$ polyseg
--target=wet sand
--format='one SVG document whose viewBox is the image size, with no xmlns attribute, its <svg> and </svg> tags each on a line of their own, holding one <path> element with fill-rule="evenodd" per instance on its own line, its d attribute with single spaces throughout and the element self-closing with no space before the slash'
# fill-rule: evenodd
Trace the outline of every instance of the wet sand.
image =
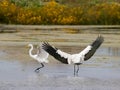
<svg viewBox="0 0 120 90">
<path fill-rule="evenodd" d="M 60 30 L 56 31 L 54 30 L 50 32 L 49 30 L 33 30 L 35 31 L 27 30 L 19 30 L 18 32 L 12 33 L 0 33 L 0 65 L 0 90 L 62 90 L 60 89 L 67 90 L 119 90 L 120 86 L 120 50 L 119 46 L 120 40 L 119 41 L 120 36 L 118 31 L 115 35 L 112 31 L 111 33 L 107 31 L 93 31 L 89 34 L 89 30 L 83 31 L 74 30 L 62 29 L 64 30 Z M 39 44 L 42 41 L 47 41 L 65 51 L 71 53 L 76 53 L 83 49 L 86 45 L 90 44 L 98 34 L 100 32 L 105 37 L 105 41 L 104 43 L 90 60 L 83 63 L 80 67 L 79 75 L 78 77 L 74 77 L 73 72 L 73 65 L 66 65 L 61 63 L 57 61 L 52 57 L 51 56 L 48 58 L 50 62 L 49 64 L 45 64 L 45 66 L 39 73 L 35 73 L 34 70 L 41 65 L 36 61 L 29 57 L 28 52 L 29 49 L 25 46 L 29 43 L 33 43 L 35 45 Z M 37 51 L 35 50 L 32 52 L 34 53 Z"/>
</svg>

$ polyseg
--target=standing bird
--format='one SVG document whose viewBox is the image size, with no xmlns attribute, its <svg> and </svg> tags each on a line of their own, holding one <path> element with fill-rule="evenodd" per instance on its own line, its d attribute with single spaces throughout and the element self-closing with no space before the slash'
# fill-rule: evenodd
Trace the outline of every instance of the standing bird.
<svg viewBox="0 0 120 90">
<path fill-rule="evenodd" d="M 38 48 L 37 52 L 38 53 L 34 55 L 32 54 L 33 46 L 32 44 L 28 44 L 28 46 L 32 48 L 29 49 L 29 53 L 30 57 L 31 57 L 36 60 L 40 63 L 41 63 L 41 67 L 38 68 L 34 71 L 37 72 L 42 68 L 44 67 L 44 63 L 43 65 L 44 61 L 46 63 L 48 63 L 48 60 L 47 59 L 49 55 L 45 50 L 44 52 L 44 48 L 43 50 L 41 46 L 42 45 L 38 46 L 37 50 Z"/>
<path fill-rule="evenodd" d="M 65 64 L 69 64 L 73 63 L 74 65 L 74 76 L 77 75 L 78 75 L 79 67 L 79 65 L 83 63 L 83 61 L 86 61 L 92 57 L 96 51 L 100 46 L 103 42 L 104 40 L 104 39 L 100 34 L 93 43 L 89 45 L 83 50 L 80 52 L 76 54 L 69 54 L 60 50 L 60 49 L 55 48 L 57 47 L 52 47 L 49 43 L 45 43 L 45 41 L 42 45 L 42 48 L 56 59 L 61 62 Z M 77 69 L 76 71 L 76 67 L 77 65 Z"/>
</svg>

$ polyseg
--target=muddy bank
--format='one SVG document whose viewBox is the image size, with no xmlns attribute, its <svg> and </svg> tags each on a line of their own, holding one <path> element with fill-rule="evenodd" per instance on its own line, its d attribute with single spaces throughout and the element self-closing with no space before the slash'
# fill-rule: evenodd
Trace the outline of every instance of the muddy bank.
<svg viewBox="0 0 120 90">
<path fill-rule="evenodd" d="M 57 45 L 65 45 L 74 46 L 72 45 L 81 46 L 79 45 L 83 46 L 87 45 L 97 37 L 99 33 L 100 34 L 103 35 L 105 39 L 103 46 L 115 47 L 119 47 L 120 39 L 120 29 L 119 25 L 117 26 L 33 26 L 27 25 L 29 26 L 17 25 L 1 25 L 1 29 L 0 30 L 6 31 L 7 30 L 15 30 L 15 32 L 9 33 L 6 32 L 0 33 L 0 45 L 10 45 L 12 46 L 16 44 L 19 45 L 25 45 L 29 43 L 32 43 L 37 44 L 44 41 L 47 41 Z"/>
</svg>

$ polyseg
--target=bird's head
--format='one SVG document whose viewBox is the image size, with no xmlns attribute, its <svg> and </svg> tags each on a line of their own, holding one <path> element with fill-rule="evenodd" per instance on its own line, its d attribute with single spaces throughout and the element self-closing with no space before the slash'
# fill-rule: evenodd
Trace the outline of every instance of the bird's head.
<svg viewBox="0 0 120 90">
<path fill-rule="evenodd" d="M 28 44 L 27 47 L 32 47 L 33 45 L 32 44 Z"/>
</svg>

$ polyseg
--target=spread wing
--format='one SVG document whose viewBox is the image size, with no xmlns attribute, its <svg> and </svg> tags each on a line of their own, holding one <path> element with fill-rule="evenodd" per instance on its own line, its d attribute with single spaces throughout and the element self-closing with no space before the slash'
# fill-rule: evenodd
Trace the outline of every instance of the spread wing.
<svg viewBox="0 0 120 90">
<path fill-rule="evenodd" d="M 41 58 L 47 59 L 49 55 L 44 49 L 43 50 L 41 45 L 39 45 L 38 48 L 37 52 L 37 56 Z"/>
<path fill-rule="evenodd" d="M 91 47 L 91 48 L 85 55 L 84 61 L 85 59 L 85 61 L 92 57 L 96 51 L 101 45 L 103 43 L 104 39 L 101 35 L 99 35 L 94 42 L 90 45 Z"/>
<path fill-rule="evenodd" d="M 68 57 L 71 55 L 60 50 L 55 47 L 52 46 L 48 43 L 43 42 L 45 43 L 42 44 L 42 48 L 56 59 L 61 62 L 65 64 L 68 64 Z M 77 55 L 84 55 L 84 59 L 85 61 L 92 57 L 96 51 L 100 46 L 103 42 L 104 40 L 104 38 L 102 36 L 98 36 L 96 40 L 90 45 L 89 45 L 82 51 Z M 74 55 L 73 53 L 74 57 L 76 54 Z"/>
<path fill-rule="evenodd" d="M 68 64 L 67 57 L 67 55 L 70 55 L 66 53 L 61 51 L 61 50 L 56 49 L 58 48 L 53 47 L 48 43 L 44 42 L 42 45 L 42 48 L 56 59 L 61 62 L 65 64 Z"/>
</svg>

